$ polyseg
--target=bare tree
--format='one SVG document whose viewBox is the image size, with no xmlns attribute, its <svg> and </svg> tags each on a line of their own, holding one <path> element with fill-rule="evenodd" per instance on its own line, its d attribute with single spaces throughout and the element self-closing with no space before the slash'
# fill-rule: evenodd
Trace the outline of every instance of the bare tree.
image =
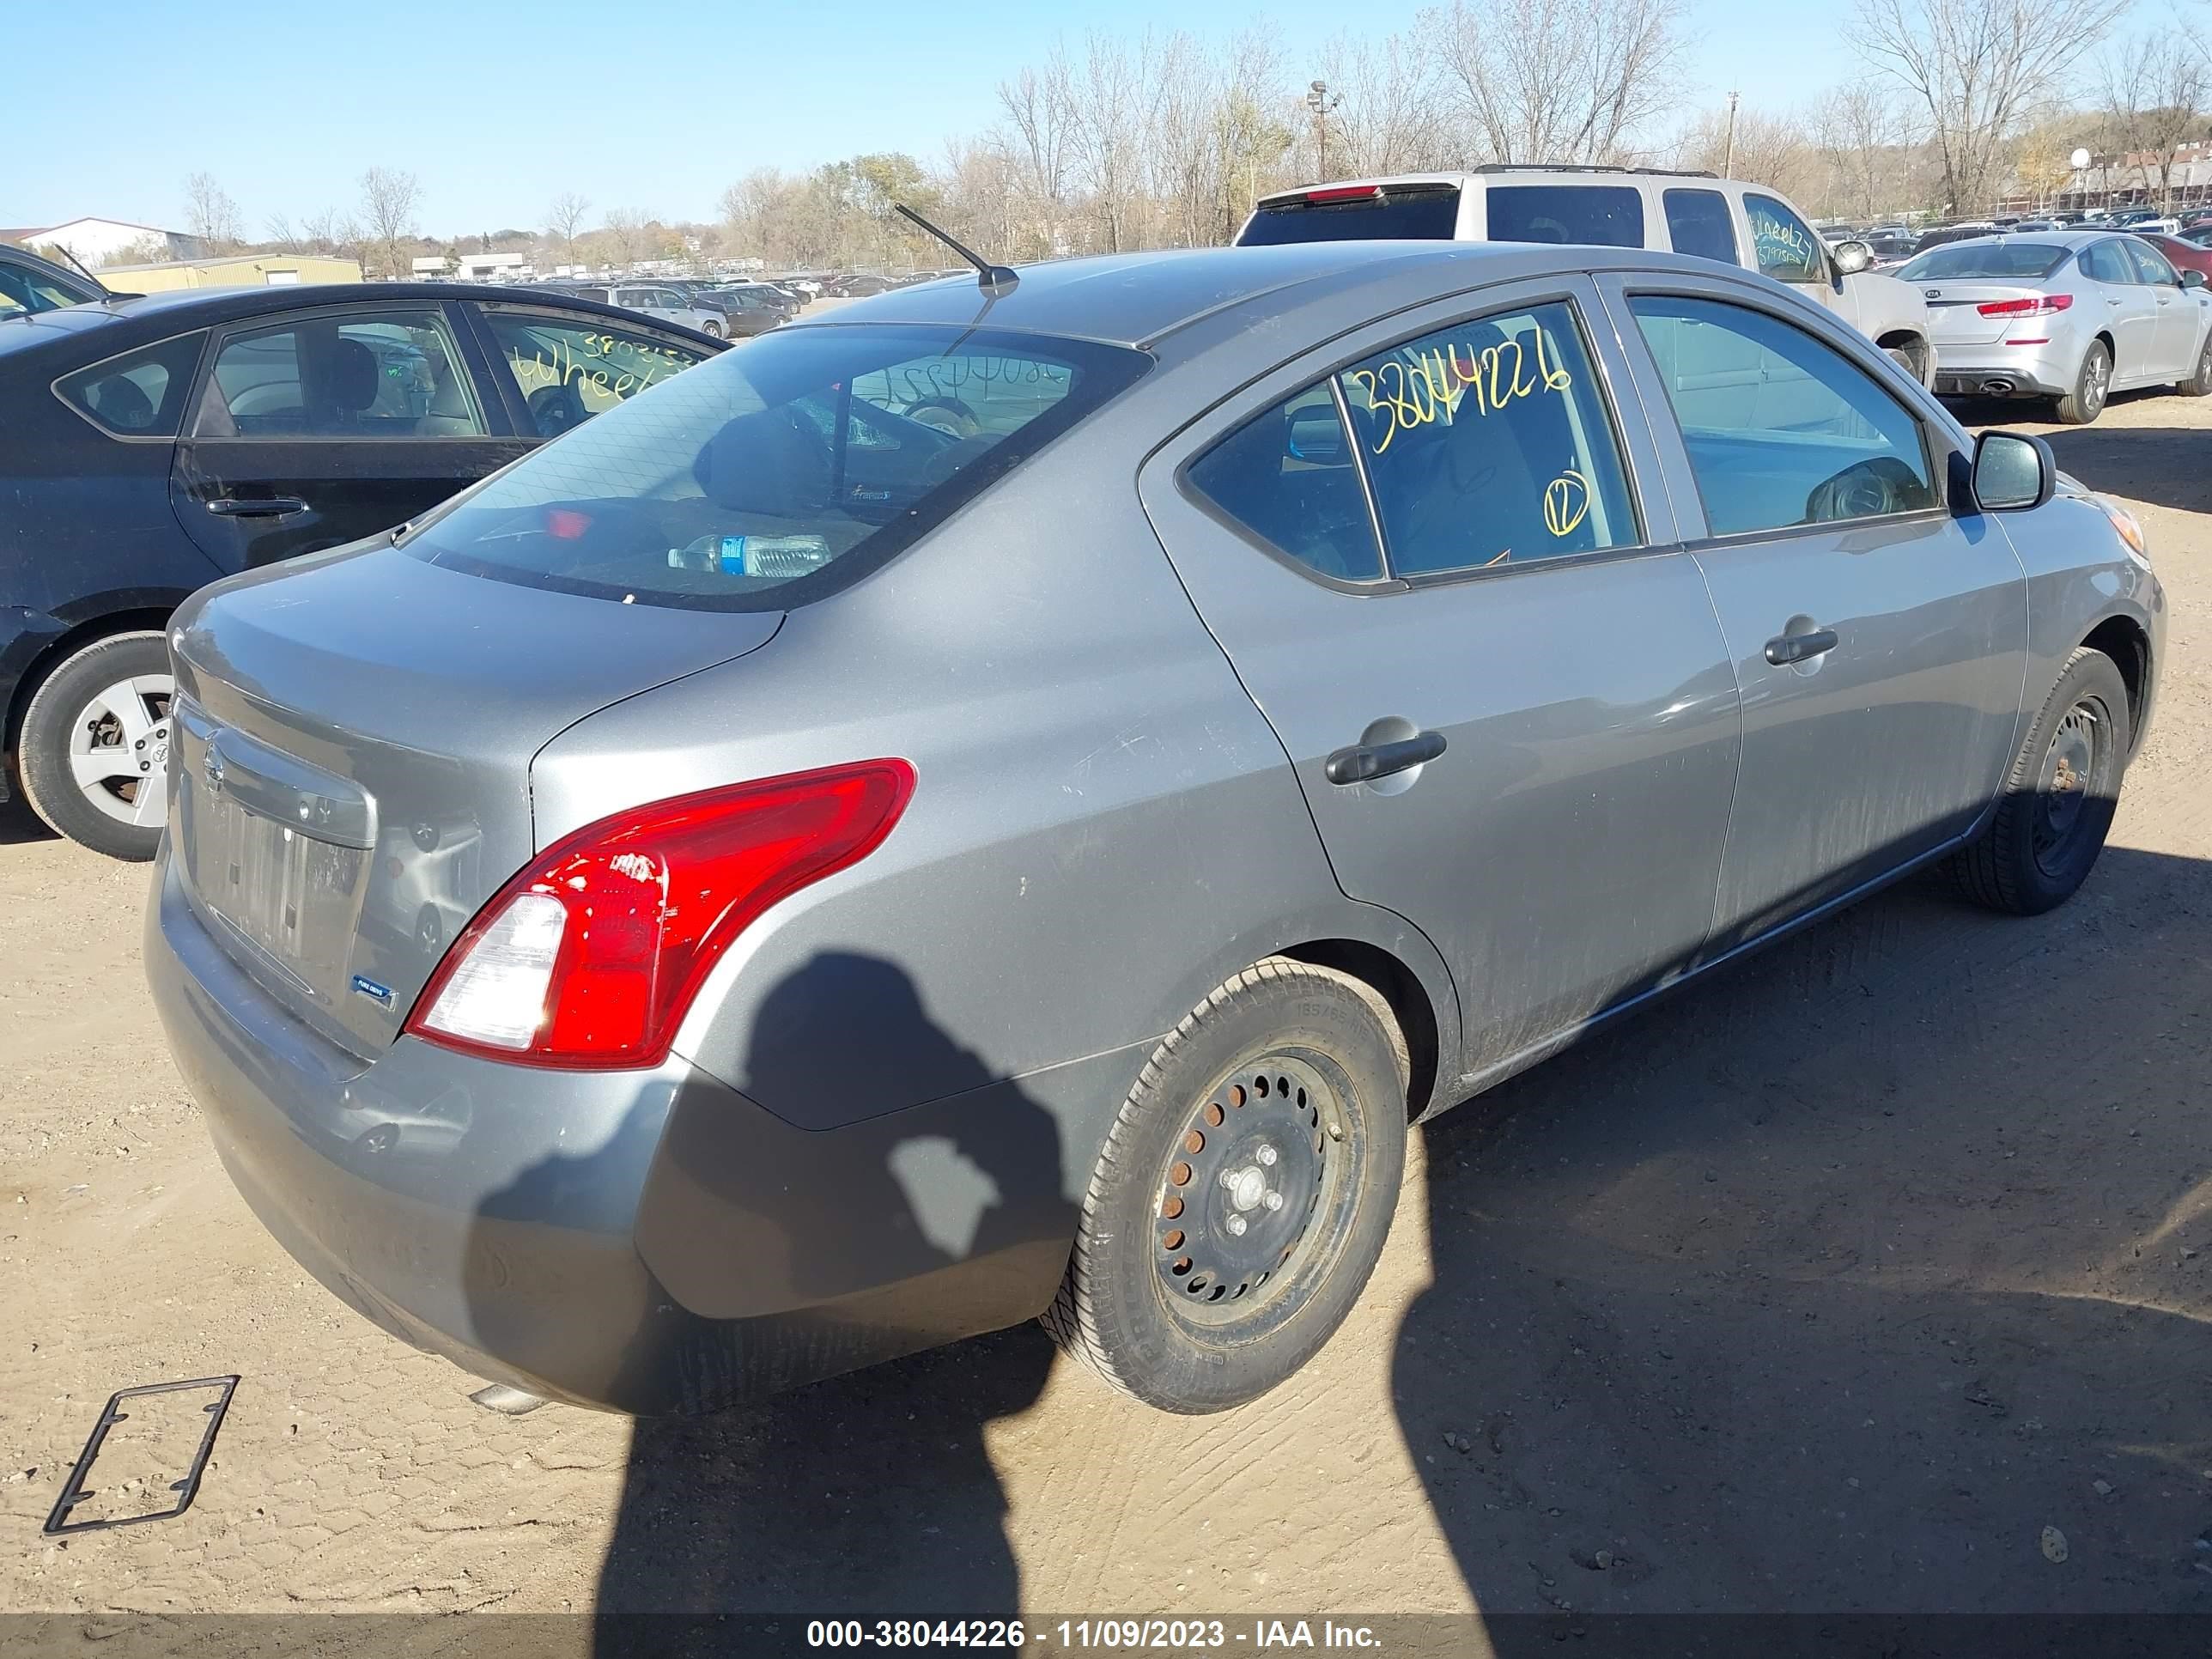
<svg viewBox="0 0 2212 1659">
<path fill-rule="evenodd" d="M 565 191 L 556 197 L 547 211 L 550 231 L 560 238 L 568 264 L 574 264 L 576 234 L 590 206 L 589 201 L 577 191 Z"/>
<path fill-rule="evenodd" d="M 401 244 L 413 239 L 421 193 L 420 183 L 412 173 L 373 167 L 361 177 L 362 220 L 367 236 L 386 275 L 404 275 L 399 266 Z"/>
<path fill-rule="evenodd" d="M 1801 203 L 1822 204 L 1824 193 L 1825 158 L 1805 125 L 1798 119 L 1749 108 L 1737 112 L 1731 137 L 1729 112 L 1725 108 L 1706 112 L 1693 123 L 1677 144 L 1677 166 L 1719 173 L 1725 169 L 1740 179 L 1768 185 Z"/>
<path fill-rule="evenodd" d="M 606 214 L 606 241 L 615 255 L 615 264 L 627 270 L 646 243 L 646 220 L 649 216 L 635 208 L 614 208 Z"/>
<path fill-rule="evenodd" d="M 2140 44 L 2141 84 L 2146 94 L 2134 125 L 2133 141 L 2144 155 L 2146 173 L 2154 166 L 2161 212 L 2172 212 L 2175 167 L 2182 146 L 2205 133 L 2204 109 L 2208 97 L 2207 59 L 2197 43 L 2171 29 L 2159 31 Z"/>
<path fill-rule="evenodd" d="M 213 252 L 224 253 L 235 251 L 242 243 L 241 217 L 236 204 L 220 186 L 211 173 L 196 171 L 185 180 L 185 214 L 187 232 Z"/>
<path fill-rule="evenodd" d="M 1025 68 L 1012 81 L 1001 82 L 997 92 L 1007 124 L 1000 142 L 1014 165 L 1020 214 L 1027 222 L 1026 251 L 1048 254 L 1057 250 L 1062 234 L 1068 187 L 1071 116 L 1065 55 L 1056 52 L 1046 69 Z"/>
<path fill-rule="evenodd" d="M 1856 33 L 1859 50 L 1876 69 L 1893 77 L 1925 106 L 1942 170 L 1942 191 L 1950 210 L 1966 213 L 1988 205 L 2005 142 L 2036 101 L 2056 90 L 2069 70 L 2107 33 L 2130 0 L 1859 0 Z"/>
<path fill-rule="evenodd" d="M 1865 219 L 1908 205 L 1911 148 L 1917 137 L 1892 83 L 1884 78 L 1863 77 L 1835 88 L 1821 100 L 1813 114 L 1813 137 L 1833 177 L 1837 199 L 1846 212 Z"/>
<path fill-rule="evenodd" d="M 1352 177 L 1443 168 L 1464 158 L 1465 146 L 1455 127 L 1444 76 L 1430 48 L 1414 34 L 1401 33 L 1382 36 L 1343 34 L 1325 46 L 1317 61 L 1318 76 L 1343 98 L 1330 118 L 1330 154 L 1340 173 Z M 1320 157 L 1315 156 L 1305 177 L 1318 178 Z"/>
<path fill-rule="evenodd" d="M 361 258 L 362 236 L 356 222 L 337 209 L 327 208 L 303 222 L 301 234 L 313 252 Z"/>
<path fill-rule="evenodd" d="M 1474 133 L 1490 159 L 1501 162 L 1605 163 L 1624 159 L 1631 137 L 1663 112 L 1678 91 L 1685 40 L 1682 0 L 1492 0 L 1480 7 L 1455 0 L 1449 10 L 1423 14 L 1416 32 L 1444 41 L 1444 62 Z"/>
</svg>

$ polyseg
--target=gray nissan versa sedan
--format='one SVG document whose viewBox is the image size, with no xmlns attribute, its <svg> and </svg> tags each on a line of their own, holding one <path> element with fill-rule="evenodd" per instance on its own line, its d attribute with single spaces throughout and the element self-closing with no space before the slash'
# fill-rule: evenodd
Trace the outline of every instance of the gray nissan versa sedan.
<svg viewBox="0 0 2212 1659">
<path fill-rule="evenodd" d="M 176 613 L 173 799 L 148 933 L 149 971 L 172 1043 L 234 1180 L 270 1230 L 339 1296 L 393 1332 L 526 1393 L 642 1412 L 705 1408 L 1033 1317 L 1129 1394 L 1184 1413 L 1235 1406 L 1284 1379 L 1322 1346 L 1369 1278 L 1397 1200 L 1408 1121 L 1470 1096 L 1655 993 L 1939 858 L 1980 902 L 2031 914 L 2063 901 L 2090 871 L 2153 703 L 2166 605 L 2132 519 L 2058 477 L 2037 440 L 1966 434 L 1876 347 L 1818 306 L 1755 274 L 1642 249 L 1317 243 L 1077 261 L 872 298 L 742 345 L 568 434 L 398 532 L 216 584 Z"/>
</svg>

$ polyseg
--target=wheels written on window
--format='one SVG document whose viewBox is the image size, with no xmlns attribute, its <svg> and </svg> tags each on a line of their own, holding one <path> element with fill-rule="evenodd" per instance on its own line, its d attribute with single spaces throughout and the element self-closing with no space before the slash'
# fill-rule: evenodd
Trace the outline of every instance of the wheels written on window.
<svg viewBox="0 0 2212 1659">
<path fill-rule="evenodd" d="M 93 643 L 62 661 L 41 683 L 27 709 L 17 749 L 25 792 L 37 814 L 56 831 L 109 856 L 132 860 L 150 860 L 157 848 L 165 815 L 173 684 L 165 635 L 149 630 L 117 634 Z"/>
<path fill-rule="evenodd" d="M 1275 957 L 1247 969 L 1211 994 L 1155 1050 L 1119 1115 L 1089 1184 L 1067 1278 L 1043 1322 L 1060 1344 L 1121 1390 L 1162 1409 L 1195 1415 L 1241 1405 L 1284 1382 L 1320 1348 L 1349 1312 L 1379 1259 L 1399 1192 L 1407 1139 L 1407 1050 L 1386 1002 L 1370 986 L 1335 970 Z"/>
</svg>

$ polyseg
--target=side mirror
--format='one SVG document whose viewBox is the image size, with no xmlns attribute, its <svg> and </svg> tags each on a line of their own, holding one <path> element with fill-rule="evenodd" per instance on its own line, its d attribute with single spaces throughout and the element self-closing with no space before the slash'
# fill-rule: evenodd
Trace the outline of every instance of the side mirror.
<svg viewBox="0 0 2212 1659">
<path fill-rule="evenodd" d="M 1873 253 L 1869 245 L 1863 240 L 1849 240 L 1838 244 L 1832 251 L 1833 264 L 1838 275 L 1844 276 L 1858 273 L 1869 268 L 1873 262 Z"/>
<path fill-rule="evenodd" d="M 1977 505 L 1984 512 L 2021 510 L 2041 507 L 2053 497 L 2057 470 L 2056 460 L 2047 443 L 2039 437 L 1990 429 L 1977 440 L 1972 472 L 1972 490 Z"/>
<path fill-rule="evenodd" d="M 2205 272 L 2193 268 L 2184 270 L 2180 274 L 2181 285 L 2185 289 L 2202 289 L 2207 288 L 2208 281 Z"/>
</svg>

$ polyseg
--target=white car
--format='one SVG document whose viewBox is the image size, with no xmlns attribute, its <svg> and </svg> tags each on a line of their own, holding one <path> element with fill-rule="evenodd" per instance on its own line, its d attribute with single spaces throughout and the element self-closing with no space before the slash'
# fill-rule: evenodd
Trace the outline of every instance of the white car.
<svg viewBox="0 0 2212 1659">
<path fill-rule="evenodd" d="M 679 290 L 657 284 L 632 283 L 572 288 L 568 291 L 720 338 L 726 332 L 725 314 L 695 306 Z"/>
<path fill-rule="evenodd" d="M 1579 244 L 1667 250 L 1751 268 L 1796 287 L 1858 328 L 1924 386 L 1933 384 L 1936 356 L 1927 306 L 1913 287 L 1872 270 L 1874 253 L 1863 241 L 1846 240 L 1830 249 L 1792 204 L 1769 187 L 1690 172 L 1621 167 L 1492 166 L 1462 173 L 1407 174 L 1306 187 L 1261 198 L 1235 240 L 1238 246 L 1342 240 L 1440 240 Z"/>
</svg>

